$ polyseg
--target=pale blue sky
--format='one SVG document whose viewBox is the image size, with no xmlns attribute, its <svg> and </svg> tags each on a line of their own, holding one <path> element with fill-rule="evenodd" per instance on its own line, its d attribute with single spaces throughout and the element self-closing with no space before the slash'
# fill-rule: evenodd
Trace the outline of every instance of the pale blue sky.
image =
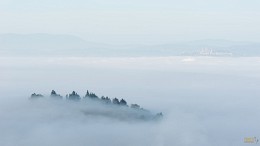
<svg viewBox="0 0 260 146">
<path fill-rule="evenodd" d="M 0 16 L 1 20 L 0 27 L 0 33 L 40 33 L 63 34 L 71 34 L 79 36 L 90 41 L 118 44 L 130 44 L 169 43 L 179 41 L 206 39 L 225 39 L 243 41 L 259 41 L 260 35 L 260 0 L 254 0 L 184 0 L 180 1 L 172 0 L 133 0 L 129 1 L 117 0 L 22 0 L 0 0 Z"/>
</svg>

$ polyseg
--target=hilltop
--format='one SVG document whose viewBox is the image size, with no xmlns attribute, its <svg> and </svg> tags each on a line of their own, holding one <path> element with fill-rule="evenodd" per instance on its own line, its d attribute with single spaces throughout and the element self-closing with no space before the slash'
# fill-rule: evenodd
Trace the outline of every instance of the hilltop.
<svg viewBox="0 0 260 146">
<path fill-rule="evenodd" d="M 113 98 L 113 99 L 103 96 L 99 97 L 94 93 L 87 90 L 86 95 L 82 97 L 74 91 L 72 91 L 72 93 L 66 95 L 65 98 L 59 94 L 56 93 L 56 91 L 52 90 L 50 96 L 49 94 L 49 99 L 57 99 L 54 101 L 61 100 L 65 99 L 64 100 L 75 103 L 79 102 L 82 103 L 86 103 L 86 105 L 87 109 L 83 109 L 81 112 L 86 115 L 99 116 L 116 119 L 123 120 L 131 121 L 134 120 L 143 120 L 141 121 L 157 120 L 161 119 L 164 115 L 161 113 L 153 114 L 153 113 L 141 107 L 140 105 L 136 104 L 132 104 L 128 105 L 127 101 L 124 99 Z M 33 93 L 30 98 L 31 100 L 42 99 L 47 98 L 41 94 L 39 94 Z"/>
</svg>

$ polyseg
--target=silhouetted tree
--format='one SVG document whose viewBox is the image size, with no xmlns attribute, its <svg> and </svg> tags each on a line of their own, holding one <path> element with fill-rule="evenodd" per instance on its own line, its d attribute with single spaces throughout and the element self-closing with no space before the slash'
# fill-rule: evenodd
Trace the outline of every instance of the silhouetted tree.
<svg viewBox="0 0 260 146">
<path fill-rule="evenodd" d="M 106 103 L 111 103 L 111 99 L 108 97 L 104 98 L 106 99 Z"/>
<path fill-rule="evenodd" d="M 33 93 L 32 95 L 31 93 L 31 98 L 33 99 L 36 98 L 40 98 L 44 96 L 40 94 Z"/>
<path fill-rule="evenodd" d="M 68 99 L 73 100 L 80 100 L 80 96 L 74 91 L 70 94 L 69 93 Z"/>
<path fill-rule="evenodd" d="M 140 106 L 137 104 L 131 104 L 131 108 L 140 109 Z"/>
<path fill-rule="evenodd" d="M 95 99 L 99 97 L 94 93 L 90 93 L 89 96 L 90 98 Z"/>
<path fill-rule="evenodd" d="M 57 98 L 62 99 L 62 96 L 58 94 L 53 90 L 52 89 L 51 94 L 50 96 L 54 98 Z"/>
<path fill-rule="evenodd" d="M 162 112 L 158 113 L 154 116 L 154 119 L 161 119 L 163 116 Z"/>
<path fill-rule="evenodd" d="M 118 104 L 119 106 L 119 100 L 116 98 L 114 98 L 112 102 L 114 103 L 112 104 Z"/>
<path fill-rule="evenodd" d="M 89 97 L 89 91 L 87 89 L 87 92 L 85 96 L 85 97 Z"/>
<path fill-rule="evenodd" d="M 53 89 L 51 92 L 51 95 L 56 95 L 56 93 Z"/>
<path fill-rule="evenodd" d="M 92 93 L 87 90 L 87 92 L 85 96 L 86 97 L 93 99 L 98 99 L 98 96 L 94 93 Z"/>
<path fill-rule="evenodd" d="M 121 105 L 126 106 L 127 104 L 127 102 L 123 99 L 121 99 L 119 103 Z"/>
<path fill-rule="evenodd" d="M 107 97 L 102 96 L 101 99 L 101 101 L 108 104 L 109 103 L 111 103 L 111 99 Z"/>
<path fill-rule="evenodd" d="M 101 100 L 104 101 L 107 99 L 103 96 L 101 96 Z"/>
</svg>

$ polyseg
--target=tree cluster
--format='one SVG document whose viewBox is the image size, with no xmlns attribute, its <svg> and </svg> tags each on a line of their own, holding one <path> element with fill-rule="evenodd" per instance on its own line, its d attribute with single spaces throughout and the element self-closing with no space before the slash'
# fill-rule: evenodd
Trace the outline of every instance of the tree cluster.
<svg viewBox="0 0 260 146">
<path fill-rule="evenodd" d="M 87 92 L 85 96 L 85 98 L 89 97 L 87 98 L 97 99 L 98 97 L 95 93 L 89 92 L 87 89 Z"/>
<path fill-rule="evenodd" d="M 36 98 L 45 97 L 43 95 L 34 93 L 32 95 L 31 93 L 31 98 Z"/>
<path fill-rule="evenodd" d="M 62 99 L 63 97 L 61 95 L 56 93 L 56 91 L 52 90 L 51 93 L 50 97 L 55 98 L 57 98 Z"/>
<path fill-rule="evenodd" d="M 129 107 L 126 100 L 122 99 L 115 98 L 111 99 L 107 96 L 102 96 L 99 98 L 95 93 L 89 92 L 88 89 L 84 97 L 81 98 L 79 94 L 78 94 L 74 91 L 71 93 L 66 95 L 66 99 L 68 100 L 79 101 L 82 99 L 88 99 L 93 100 L 107 104 L 111 104 L 121 106 Z M 63 97 L 59 94 L 56 93 L 56 91 L 52 90 L 50 94 L 50 97 L 56 99 L 63 99 Z M 142 108 L 137 104 L 132 104 L 131 103 L 130 108 L 144 111 L 148 111 Z M 32 94 L 31 95 L 31 99 L 35 99 L 45 97 L 41 94 L 38 94 L 34 93 Z M 155 118 L 160 118 L 164 115 L 161 113 L 159 113 L 155 115 Z"/>
<path fill-rule="evenodd" d="M 99 100 L 104 103 L 109 104 L 113 104 L 123 106 L 128 106 L 127 102 L 125 101 L 127 100 L 115 98 L 111 99 L 107 96 L 105 96 L 107 97 L 103 96 L 102 95 L 100 99 L 95 93 L 91 92 L 88 91 L 88 89 L 84 97 L 82 98 L 85 99 L 87 98 L 92 99 Z M 78 94 L 74 91 L 72 91 L 72 93 L 66 95 L 66 99 L 71 100 L 76 100 L 74 101 L 81 100 L 81 98 L 79 94 Z M 51 99 L 52 98 L 61 99 L 64 98 L 59 94 L 57 94 L 55 90 L 52 90 L 50 94 Z M 34 93 L 31 96 L 32 100 L 34 98 L 43 97 L 43 95 Z M 131 106 L 129 107 L 136 109 L 140 109 L 140 106 L 137 104 L 131 104 Z"/>
</svg>

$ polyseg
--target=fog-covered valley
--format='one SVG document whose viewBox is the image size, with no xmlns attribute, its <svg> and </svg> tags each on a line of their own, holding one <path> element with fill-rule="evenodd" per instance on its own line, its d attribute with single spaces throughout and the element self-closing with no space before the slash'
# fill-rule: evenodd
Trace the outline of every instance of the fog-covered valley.
<svg viewBox="0 0 260 146">
<path fill-rule="evenodd" d="M 101 57 L 0 57 L 0 88 L 1 94 L 0 101 L 0 145 L 6 146 L 49 145 L 63 145 L 67 146 L 76 145 L 80 146 L 87 145 L 97 146 L 101 145 L 160 146 L 182 145 L 215 146 L 245 145 L 244 137 L 260 137 L 259 128 L 260 117 L 259 113 L 260 63 L 260 57 L 196 57 L 185 56 L 181 57 L 119 57 L 115 58 Z M 65 99 L 59 101 L 51 100 L 47 97 L 53 89 L 64 96 L 75 90 L 83 97 L 88 89 L 94 92 L 99 96 L 106 95 L 112 98 L 124 98 L 129 103 L 138 103 L 142 107 L 149 110 L 153 113 L 162 112 L 164 115 L 161 121 L 151 122 L 124 120 L 84 114 L 81 110 L 94 111 L 110 111 L 102 106 L 90 102 L 86 104 L 81 102 L 69 102 Z M 45 95 L 46 99 L 33 101 L 28 99 L 33 92 Z"/>
<path fill-rule="evenodd" d="M 260 40 L 260 0 L 217 0 L 213 1 L 205 0 L 164 0 L 160 1 L 146 0 L 134 0 L 128 1 L 108 0 L 0 0 L 0 146 L 232 146 L 259 145 L 260 141 L 260 105 Z"/>
</svg>

